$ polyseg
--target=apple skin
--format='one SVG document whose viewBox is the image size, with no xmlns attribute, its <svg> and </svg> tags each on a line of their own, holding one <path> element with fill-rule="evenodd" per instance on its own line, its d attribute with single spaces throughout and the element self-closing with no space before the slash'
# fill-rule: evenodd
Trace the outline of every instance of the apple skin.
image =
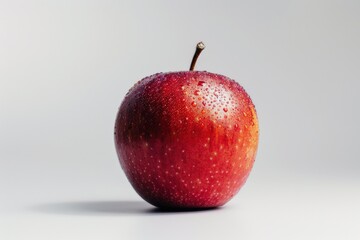
<svg viewBox="0 0 360 240">
<path fill-rule="evenodd" d="M 201 71 L 186 71 L 180 72 L 159 73 L 142 79 L 129 90 L 118 111 L 115 126 L 115 144 L 120 163 L 129 181 L 140 196 L 152 205 L 162 208 L 183 208 L 187 209 L 216 207 L 224 205 L 239 191 L 246 181 L 254 163 L 258 145 L 258 122 L 255 108 L 249 96 L 239 84 L 225 76 Z"/>
</svg>

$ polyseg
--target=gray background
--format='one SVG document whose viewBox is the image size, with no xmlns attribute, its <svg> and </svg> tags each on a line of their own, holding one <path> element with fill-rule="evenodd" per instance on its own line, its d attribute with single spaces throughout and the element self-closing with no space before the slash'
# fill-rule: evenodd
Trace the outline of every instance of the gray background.
<svg viewBox="0 0 360 240">
<path fill-rule="evenodd" d="M 0 239 L 7 239 L 204 239 L 232 238 L 245 239 L 359 239 L 360 205 L 360 192 L 359 129 L 360 115 L 358 90 L 360 78 L 360 0 L 298 0 L 212 1 L 134 1 L 126 0 L 110 1 L 38 1 L 0 0 Z M 239 82 L 251 96 L 257 108 L 260 124 L 260 144 L 254 169 L 245 187 L 226 207 L 214 211 L 183 213 L 167 213 L 155 211 L 138 197 L 127 181 L 118 163 L 113 144 L 113 127 L 117 109 L 128 89 L 137 81 L 146 76 L 157 72 L 187 70 L 196 44 L 201 39 L 208 46 L 198 61 L 197 68 L 229 76 Z"/>
</svg>

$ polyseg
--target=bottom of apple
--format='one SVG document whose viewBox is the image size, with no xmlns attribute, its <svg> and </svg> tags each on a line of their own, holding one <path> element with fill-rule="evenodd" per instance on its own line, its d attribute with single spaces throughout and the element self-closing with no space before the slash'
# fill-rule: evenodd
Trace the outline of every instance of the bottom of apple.
<svg viewBox="0 0 360 240">
<path fill-rule="evenodd" d="M 170 212 L 191 211 L 198 211 L 216 209 L 221 207 L 227 203 L 227 201 L 225 202 L 212 203 L 212 204 L 201 203 L 194 201 L 193 203 L 189 202 L 186 203 L 182 202 L 162 201 L 154 201 L 147 199 L 143 198 L 145 201 L 152 205 L 156 207 L 158 211 Z"/>
<path fill-rule="evenodd" d="M 221 208 L 221 206 L 209 207 L 170 207 L 158 206 L 152 205 L 156 207 L 152 212 L 192 212 L 201 211 L 216 210 L 220 208 Z"/>
</svg>

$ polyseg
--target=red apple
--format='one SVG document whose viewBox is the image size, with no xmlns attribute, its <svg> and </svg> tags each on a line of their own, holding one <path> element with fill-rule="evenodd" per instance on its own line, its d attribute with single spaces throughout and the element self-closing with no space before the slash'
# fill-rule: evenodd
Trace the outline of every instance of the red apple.
<svg viewBox="0 0 360 240">
<path fill-rule="evenodd" d="M 254 105 L 245 90 L 238 83 L 223 75 L 200 71 L 192 71 L 197 57 L 203 48 L 203 43 L 199 43 L 191 65 L 190 71 L 160 73 L 144 78 L 129 90 L 119 109 L 115 125 L 115 144 L 120 163 L 127 177 L 134 188 L 143 199 L 155 206 L 165 208 L 208 208 L 221 206 L 230 200 L 244 184 L 252 168 L 254 162 L 258 144 L 258 121 Z"/>
</svg>

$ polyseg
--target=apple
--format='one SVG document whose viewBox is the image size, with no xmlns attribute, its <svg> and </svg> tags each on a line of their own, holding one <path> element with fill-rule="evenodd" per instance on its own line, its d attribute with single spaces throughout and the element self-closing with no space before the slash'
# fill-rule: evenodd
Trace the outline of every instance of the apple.
<svg viewBox="0 0 360 240">
<path fill-rule="evenodd" d="M 117 115 L 115 125 L 115 145 L 121 166 L 132 186 L 141 197 L 152 205 L 162 208 L 196 209 L 222 206 L 232 198 L 244 184 L 248 177 L 254 163 L 258 144 L 258 122 L 254 104 L 244 89 L 236 82 L 225 76 L 204 71 L 194 71 L 194 66 L 197 58 L 204 47 L 204 43 L 198 43 L 189 71 L 158 73 L 143 79 L 130 89 L 122 102 Z"/>
</svg>

